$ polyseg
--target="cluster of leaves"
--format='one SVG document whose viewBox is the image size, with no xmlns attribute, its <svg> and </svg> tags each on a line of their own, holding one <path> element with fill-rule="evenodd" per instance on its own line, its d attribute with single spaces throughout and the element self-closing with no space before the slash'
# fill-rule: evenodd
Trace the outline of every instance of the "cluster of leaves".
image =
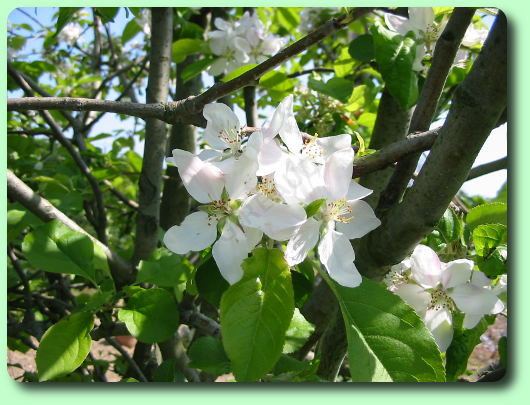
<svg viewBox="0 0 530 405">
<path fill-rule="evenodd" d="M 321 333 L 303 315 L 303 307 L 313 292 L 317 277 L 329 284 L 343 314 L 348 344 L 348 363 L 341 377 L 353 381 L 452 381 L 465 371 L 468 357 L 492 318 L 486 318 L 470 332 L 455 325 L 455 338 L 444 361 L 429 331 L 411 307 L 378 283 L 367 279 L 355 290 L 339 286 L 320 271 L 320 264 L 310 259 L 290 269 L 279 250 L 257 248 L 243 264 L 244 278 L 230 287 L 220 275 L 208 249 L 199 255 L 179 256 L 159 247 L 148 260 L 140 261 L 133 283 L 122 287 L 115 284 L 102 249 L 88 237 L 56 221 L 45 223 L 19 204 L 10 202 L 7 213 L 10 260 L 7 264 L 9 319 L 9 349 L 27 352 L 34 344 L 31 336 L 39 341 L 36 360 L 38 376 L 27 372 L 22 376 L 25 381 L 92 381 L 111 367 L 125 382 L 142 379 L 122 357 L 111 361 L 96 360 L 89 356 L 94 335 L 111 339 L 111 329 L 119 323 L 142 344 L 163 343 L 177 334 L 180 324 L 189 324 L 195 334 L 185 348 L 189 367 L 200 371 L 205 381 L 229 373 L 238 381 L 324 381 L 316 372 L 322 360 L 317 352 L 311 361 L 304 356 Z M 385 85 L 404 110 L 416 103 L 423 78 L 413 73 L 414 39 L 394 34 L 374 22 L 380 18 L 370 14 L 261 77 L 257 86 L 259 107 L 264 110 L 293 92 L 301 104 L 296 107 L 301 131 L 324 136 L 356 132 L 364 154 L 375 123 L 381 93 Z M 14 24 L 7 44 L 19 54 L 12 64 L 52 96 L 132 98 L 143 95 L 144 68 L 139 62 L 124 70 L 131 61 L 143 60 L 150 45 L 140 19 L 146 10 L 134 8 L 124 9 L 129 19 L 122 31 L 97 38 L 92 34 L 95 19 L 110 28 L 120 13 L 118 8 L 91 9 L 59 8 L 54 25 L 35 27 L 30 24 Z M 8 166 L 13 172 L 83 228 L 92 232 L 95 203 L 92 188 L 67 151 L 55 141 L 46 121 L 38 113 L 8 113 Z M 94 114 L 78 113 L 76 128 L 59 112 L 50 115 L 65 130 L 84 139 L 80 153 L 101 185 L 106 203 L 109 246 L 128 260 L 132 256 L 135 209 L 122 200 L 134 201 L 143 158 L 133 150 L 144 136 L 143 126 L 135 122 L 133 130 L 114 130 L 92 134 Z M 423 241 L 445 258 L 470 257 L 492 279 L 506 273 L 507 245 L 506 205 L 501 202 L 478 204 L 463 197 L 466 213 L 449 208 L 434 231 Z M 191 62 L 172 70 L 171 82 L 187 83 L 204 76 L 214 59 L 205 40 L 200 10 L 175 8 L 173 63 Z M 258 15 L 273 33 L 290 41 L 302 38 L 303 9 L 294 7 L 276 8 L 257 8 Z M 154 381 L 183 381 L 182 367 L 173 358 L 159 363 L 148 379 Z M 439 113 L 446 111 L 448 97 L 469 69 L 454 67 L 448 77 Z M 81 26 L 87 39 L 68 44 L 60 40 L 60 33 L 71 21 Z M 212 320 L 215 334 L 190 324 L 188 314 L 199 309 Z M 43 38 L 42 52 L 37 58 L 24 55 L 28 39 Z M 317 12 L 313 27 L 340 11 L 325 9 Z M 242 91 L 230 95 L 230 102 L 245 108 Z M 233 8 L 225 15 L 236 19 L 244 13 L 243 8 Z M 233 79 L 254 66 L 245 66 L 222 80 Z M 18 85 L 10 77 L 7 90 L 18 91 Z M 100 146 L 102 140 L 108 141 L 111 149 L 105 154 Z M 130 46 L 137 37 L 146 40 L 139 48 Z M 173 100 L 179 96 L 177 87 L 171 90 Z M 118 190 L 123 198 L 118 200 L 111 190 Z M 95 42 L 100 41 L 99 52 L 94 52 Z"/>
</svg>

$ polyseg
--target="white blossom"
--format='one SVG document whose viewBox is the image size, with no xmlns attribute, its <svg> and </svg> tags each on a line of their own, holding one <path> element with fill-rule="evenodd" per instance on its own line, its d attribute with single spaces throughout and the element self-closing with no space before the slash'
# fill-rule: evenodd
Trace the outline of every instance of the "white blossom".
<svg viewBox="0 0 530 405">
<path fill-rule="evenodd" d="M 424 245 L 418 245 L 414 250 L 409 262 L 403 262 L 392 269 L 390 275 L 385 278 L 385 282 L 391 290 L 402 298 L 417 312 L 433 335 L 441 352 L 446 351 L 452 341 L 453 331 L 452 313 L 458 309 L 465 314 L 463 327 L 469 329 L 474 327 L 484 315 L 499 313 L 504 309 L 504 305 L 491 288 L 491 280 L 482 272 L 473 270 L 474 263 L 466 259 L 460 259 L 445 263 L 441 262 L 435 252 L 430 248 Z"/>
<path fill-rule="evenodd" d="M 212 31 L 207 34 L 209 45 L 212 52 L 217 58 L 210 67 L 210 73 L 215 76 L 223 74 L 227 74 L 246 64 L 261 63 L 279 51 L 283 43 L 282 39 L 271 34 L 267 31 L 256 13 L 252 14 L 245 12 L 241 19 L 236 21 L 226 20 L 219 18 L 214 19 L 214 24 L 217 29 Z"/>
</svg>

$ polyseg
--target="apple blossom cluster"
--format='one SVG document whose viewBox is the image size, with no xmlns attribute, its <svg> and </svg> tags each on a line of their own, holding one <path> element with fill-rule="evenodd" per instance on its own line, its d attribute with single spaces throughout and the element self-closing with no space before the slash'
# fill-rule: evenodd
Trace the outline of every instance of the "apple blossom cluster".
<svg viewBox="0 0 530 405">
<path fill-rule="evenodd" d="M 392 267 L 384 280 L 389 290 L 398 295 L 417 312 L 433 335 L 441 352 L 445 352 L 451 343 L 453 335 L 452 314 L 459 309 L 464 315 L 463 327 L 467 329 L 475 327 L 484 315 L 501 313 L 505 307 L 501 298 L 505 295 L 507 276 L 502 276 L 493 288 L 492 281 L 482 271 L 473 270 L 474 262 L 466 259 L 460 259 L 445 263 L 441 262 L 435 252 L 430 248 L 424 245 L 418 245 L 414 250 L 411 257 Z"/>
<path fill-rule="evenodd" d="M 432 54 L 433 46 L 444 29 L 447 22 L 446 14 L 439 23 L 435 21 L 435 14 L 432 7 L 408 7 L 409 19 L 390 13 L 384 13 L 385 22 L 389 29 L 404 36 L 409 32 L 413 33 L 417 41 L 415 58 L 413 66 L 413 70 L 422 72 L 425 68 L 422 63 L 425 56 Z M 488 30 L 483 28 L 476 28 L 473 23 L 467 29 L 462 42 L 463 46 L 469 48 L 476 45 L 482 45 L 487 37 Z M 457 66 L 462 66 L 469 57 L 469 52 L 465 49 L 460 49 L 457 53 L 454 63 Z"/>
<path fill-rule="evenodd" d="M 283 100 L 260 129 L 247 136 L 234 112 L 226 104 L 214 103 L 205 106 L 203 113 L 207 123 L 203 136 L 204 140 L 210 147 L 195 154 L 175 148 L 167 161 L 177 167 L 184 186 L 191 196 L 201 204 L 197 211 L 188 215 L 181 224 L 172 227 L 164 234 L 164 242 L 168 249 L 179 254 L 202 250 L 212 245 L 212 255 L 223 277 L 232 285 L 240 280 L 243 274 L 241 264 L 257 245 L 283 247 L 285 261 L 291 266 L 301 263 L 314 248 L 330 277 L 343 286 L 357 287 L 362 279 L 354 264 L 355 255 L 349 239 L 360 238 L 381 224 L 371 207 L 361 199 L 373 192 L 352 180 L 354 154 L 351 135 L 345 134 L 321 138 L 302 136 L 293 113 L 293 95 Z"/>
<path fill-rule="evenodd" d="M 210 73 L 215 76 L 222 74 L 228 74 L 241 66 L 248 64 L 260 64 L 279 51 L 283 43 L 282 39 L 273 35 L 268 32 L 259 18 L 256 13 L 251 15 L 247 10 L 239 21 L 229 21 L 219 18 L 215 18 L 214 24 L 217 29 L 208 33 L 209 46 L 213 54 L 219 56 L 210 67 Z"/>
</svg>

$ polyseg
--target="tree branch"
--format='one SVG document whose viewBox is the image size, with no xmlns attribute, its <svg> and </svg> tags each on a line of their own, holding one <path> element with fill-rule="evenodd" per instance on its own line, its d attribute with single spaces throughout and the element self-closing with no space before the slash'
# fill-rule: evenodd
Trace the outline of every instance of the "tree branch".
<svg viewBox="0 0 530 405">
<path fill-rule="evenodd" d="M 448 74 L 451 68 L 461 42 L 475 12 L 475 8 L 455 8 L 443 32 L 437 42 L 435 47 L 431 66 L 429 70 L 410 123 L 409 133 L 428 130 L 434 116 Z M 400 200 L 417 166 L 420 154 L 414 154 L 398 164 L 385 190 L 382 194 L 379 202 L 377 212 L 383 213 Z"/>
<path fill-rule="evenodd" d="M 145 142 L 141 172 L 139 180 L 139 188 L 138 201 L 139 205 L 136 226 L 136 234 L 133 261 L 137 262 L 142 259 L 147 259 L 156 248 L 158 241 L 162 172 L 163 162 L 166 154 L 167 132 L 165 122 L 155 119 L 147 119 L 145 130 Z M 151 8 L 152 28 L 150 59 L 150 65 L 147 90 L 147 103 L 165 102 L 168 96 L 173 32 L 173 10 L 169 8 Z"/>
<path fill-rule="evenodd" d="M 507 67 L 506 18 L 501 12 L 495 21 L 482 50 L 468 75 L 456 90 L 451 109 L 424 165 L 413 185 L 406 194 L 402 203 L 392 208 L 383 220 L 383 224 L 365 237 L 367 256 L 360 250 L 361 256 L 357 262 L 360 272 L 372 278 L 381 277 L 385 271 L 381 266 L 397 263 L 405 257 L 415 245 L 433 229 L 456 193 L 467 178 L 471 167 L 482 146 L 505 108 L 507 97 Z"/>
<path fill-rule="evenodd" d="M 93 191 L 97 209 L 97 214 L 93 225 L 98 235 L 98 237 L 104 244 L 108 244 L 106 233 L 106 226 L 107 222 L 102 193 L 98 182 L 92 174 L 90 169 L 82 157 L 69 140 L 62 132 L 60 127 L 47 110 L 41 112 L 44 119 L 52 130 L 53 136 L 68 152 L 72 157 L 75 163 L 88 181 Z M 16 80 L 26 94 L 34 95 L 32 89 L 18 73 L 8 65 L 9 74 Z"/>
<path fill-rule="evenodd" d="M 376 119 L 370 140 L 369 149 L 378 150 L 397 141 L 404 139 L 407 135 L 411 114 L 411 110 L 403 110 L 386 88 L 385 88 L 382 94 L 379 105 Z M 380 195 L 387 185 L 393 173 L 394 168 L 388 168 L 372 174 L 365 172 L 360 180 L 360 184 L 372 190 L 372 193 L 364 199 L 372 208 L 377 207 Z"/>
<path fill-rule="evenodd" d="M 39 110 L 49 110 L 102 111 L 130 115 L 144 119 L 155 118 L 170 124 L 184 123 L 205 127 L 205 119 L 200 113 L 205 105 L 246 86 L 254 84 L 264 74 L 278 66 L 293 56 L 305 50 L 328 36 L 333 34 L 372 10 L 372 7 L 358 7 L 351 12 L 340 17 L 331 19 L 323 25 L 303 38 L 282 50 L 272 57 L 238 77 L 227 82 L 219 82 L 203 93 L 197 96 L 191 96 L 183 100 L 169 103 L 164 102 L 152 104 L 143 104 L 79 98 L 53 98 L 41 99 L 26 98 L 22 99 L 12 98 L 7 101 L 8 111 Z"/>
<path fill-rule="evenodd" d="M 310 74 L 314 72 L 325 73 L 334 73 L 334 69 L 330 68 L 322 67 L 315 67 L 313 68 L 295 72 L 292 73 L 287 75 L 288 78 L 293 78 L 308 74 Z"/>
<path fill-rule="evenodd" d="M 503 169 L 507 169 L 508 163 L 508 159 L 509 158 L 505 157 L 500 159 L 487 163 L 477 166 L 471 169 L 467 178 L 466 181 L 468 181 L 481 176 Z"/>
<path fill-rule="evenodd" d="M 36 215 L 45 222 L 54 220 L 58 220 L 71 229 L 86 235 L 103 250 L 108 260 L 111 271 L 115 282 L 118 286 L 127 284 L 130 280 L 131 266 L 122 258 L 97 239 L 91 235 L 54 206 L 47 200 L 37 194 L 21 180 L 9 169 L 7 171 L 7 178 L 8 194 L 9 198 L 20 203 L 27 209 Z"/>
</svg>

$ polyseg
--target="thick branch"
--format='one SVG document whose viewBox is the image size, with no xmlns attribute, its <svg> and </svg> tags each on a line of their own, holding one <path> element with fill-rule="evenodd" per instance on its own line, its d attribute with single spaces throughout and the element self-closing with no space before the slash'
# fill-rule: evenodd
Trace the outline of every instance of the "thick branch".
<svg viewBox="0 0 530 405">
<path fill-rule="evenodd" d="M 353 177 L 357 177 L 361 175 L 383 169 L 413 153 L 430 149 L 436 139 L 441 128 L 437 128 L 420 134 L 410 135 L 405 139 L 391 144 L 370 155 L 359 158 L 354 163 Z"/>
<path fill-rule="evenodd" d="M 147 259 L 156 248 L 158 241 L 159 218 L 160 210 L 162 170 L 166 149 L 167 136 L 165 122 L 155 119 L 147 119 L 145 130 L 146 137 L 143 156 L 142 169 L 139 180 L 139 211 L 137 217 L 135 246 L 133 260 Z M 168 96 L 173 30 L 173 10 L 169 8 L 151 8 L 152 26 L 152 35 L 150 57 L 150 65 L 146 98 L 148 103 L 165 102 Z"/>
<path fill-rule="evenodd" d="M 161 103 L 147 104 L 118 101 L 89 99 L 85 98 L 51 97 L 26 97 L 24 98 L 10 98 L 7 102 L 7 111 L 14 111 L 39 110 L 62 110 L 85 111 L 99 111 L 116 113 L 138 117 L 143 119 L 156 118 L 171 123 L 166 116 L 167 108 L 169 103 Z"/>
<path fill-rule="evenodd" d="M 463 37 L 476 9 L 470 8 L 455 8 L 443 32 L 437 42 L 434 50 L 432 64 L 429 70 L 410 123 L 409 133 L 428 130 L 434 116 L 439 99 L 442 93 L 447 76 L 451 68 Z M 385 191 L 382 195 L 378 207 L 378 212 L 384 212 L 400 200 L 417 166 L 420 154 L 415 154 L 400 162 L 397 166 L 391 178 Z"/>
<path fill-rule="evenodd" d="M 381 97 L 378 109 L 378 113 L 370 140 L 369 149 L 379 150 L 383 147 L 405 138 L 408 130 L 411 114 L 411 110 L 403 110 L 386 88 Z M 360 184 L 372 190 L 372 194 L 364 199 L 373 208 L 377 207 L 381 193 L 386 187 L 394 169 L 390 168 L 371 174 L 365 173 L 360 180 Z"/>
<path fill-rule="evenodd" d="M 368 235 L 366 246 L 370 254 L 359 261 L 361 272 L 375 279 L 385 272 L 380 266 L 396 263 L 403 259 L 418 242 L 430 232 L 437 223 L 453 197 L 467 178 L 471 167 L 481 148 L 506 106 L 507 94 L 507 58 L 506 19 L 502 12 L 496 19 L 482 50 L 469 73 L 457 90 L 448 116 L 420 173 L 401 204 L 392 208 L 383 220 L 383 225 Z"/>
<path fill-rule="evenodd" d="M 124 285 L 129 281 L 130 275 L 130 265 L 122 258 L 102 243 L 87 232 L 71 219 L 60 211 L 47 200 L 37 194 L 13 173 L 8 168 L 7 175 L 8 195 L 10 199 L 14 200 L 20 203 L 27 209 L 36 215 L 45 222 L 56 220 L 61 222 L 72 230 L 85 234 L 102 249 L 107 257 L 115 283 L 119 285 Z"/>
</svg>

